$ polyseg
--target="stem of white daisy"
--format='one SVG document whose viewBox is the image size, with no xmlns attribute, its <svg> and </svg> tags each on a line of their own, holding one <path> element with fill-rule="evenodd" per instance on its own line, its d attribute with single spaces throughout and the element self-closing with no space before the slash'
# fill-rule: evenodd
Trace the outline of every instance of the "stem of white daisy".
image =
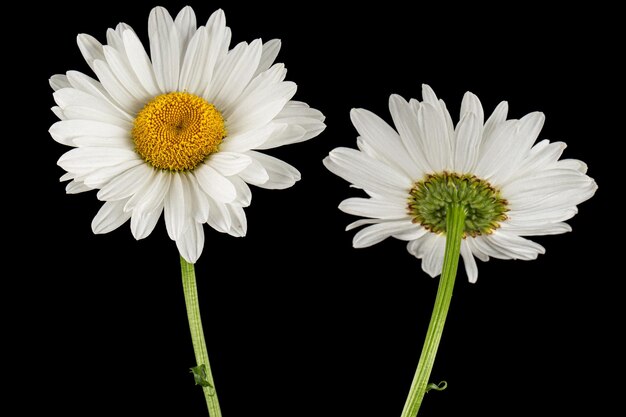
<svg viewBox="0 0 626 417">
<path fill-rule="evenodd" d="M 447 207 L 446 218 L 446 242 L 443 266 L 436 298 L 429 326 L 418 365 L 401 417 L 416 417 L 425 394 L 429 387 L 429 379 L 443 331 L 452 296 L 459 260 L 461 242 L 465 225 L 466 213 L 465 208 L 457 204 L 453 204 Z"/>
<path fill-rule="evenodd" d="M 197 385 L 201 385 L 204 393 L 210 417 L 220 417 L 222 416 L 210 366 L 204 335 L 199 306 L 194 266 L 181 257 L 180 258 L 182 279 L 183 283 L 184 294 L 192 340 L 197 366 L 191 369 Z"/>
</svg>

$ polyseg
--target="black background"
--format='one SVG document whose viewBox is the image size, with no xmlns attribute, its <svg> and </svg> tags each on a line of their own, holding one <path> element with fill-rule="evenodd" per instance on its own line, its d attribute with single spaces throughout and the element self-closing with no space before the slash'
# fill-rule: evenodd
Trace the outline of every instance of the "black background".
<svg viewBox="0 0 626 417">
<path fill-rule="evenodd" d="M 528 3 L 515 9 L 419 5 L 404 8 L 390 2 L 337 10 L 331 3 L 191 2 L 201 25 L 218 6 L 224 8 L 234 41 L 282 38 L 279 61 L 287 63 L 288 77 L 299 85 L 296 97 L 326 114 L 327 131 L 309 142 L 269 152 L 298 167 L 303 178 L 295 187 L 280 192 L 253 188 L 253 203 L 247 210 L 249 235 L 239 240 L 206 228 L 205 250 L 196 267 L 207 343 L 224 416 L 399 416 L 418 360 L 438 282 L 428 277 L 400 241 L 389 240 L 368 249 L 354 250 L 344 226 L 354 219 L 336 209 L 340 201 L 357 193 L 323 167 L 321 160 L 336 146 L 355 147 L 356 134 L 349 120 L 350 107 L 366 107 L 390 121 L 386 103 L 391 93 L 420 98 L 420 83 L 428 83 L 447 104 L 456 122 L 462 94 L 469 89 L 480 97 L 487 114 L 502 100 L 509 100 L 511 117 L 518 118 L 531 111 L 542 110 L 548 118 L 541 137 L 568 142 L 565 156 L 584 160 L 600 187 L 595 197 L 581 206 L 570 234 L 536 238 L 548 251 L 536 261 L 480 261 L 478 284 L 468 284 L 462 267 L 432 379 L 449 381 L 448 390 L 428 394 L 419 416 L 472 415 L 604 413 L 616 399 L 607 378 L 622 364 L 617 340 L 623 331 L 617 273 L 611 269 L 608 237 L 618 215 L 610 205 L 610 159 L 624 135 L 610 99 L 619 97 L 616 33 L 611 10 L 567 8 L 552 12 Z M 63 2 L 31 10 L 37 42 L 25 42 L 16 74 L 28 65 L 32 78 L 19 89 L 27 89 L 29 124 L 21 127 L 22 155 L 28 155 L 28 170 L 21 162 L 14 180 L 25 199 L 10 207 L 26 224 L 10 241 L 22 267 L 16 281 L 23 287 L 6 297 L 17 302 L 7 317 L 19 331 L 16 346 L 24 355 L 12 362 L 20 370 L 14 386 L 26 396 L 25 411 L 44 410 L 69 417 L 96 413 L 148 415 L 207 415 L 203 398 L 188 369 L 195 364 L 185 313 L 176 246 L 168 239 L 162 220 L 150 237 L 136 243 L 127 225 L 107 235 L 94 236 L 89 226 L 100 205 L 94 193 L 66 196 L 56 161 L 67 149 L 51 139 L 46 131 L 55 120 L 48 76 L 74 69 L 91 74 L 75 43 L 76 33 L 89 33 L 104 41 L 105 29 L 123 21 L 133 26 L 145 43 L 150 2 Z M 174 16 L 185 2 L 163 2 Z"/>
</svg>

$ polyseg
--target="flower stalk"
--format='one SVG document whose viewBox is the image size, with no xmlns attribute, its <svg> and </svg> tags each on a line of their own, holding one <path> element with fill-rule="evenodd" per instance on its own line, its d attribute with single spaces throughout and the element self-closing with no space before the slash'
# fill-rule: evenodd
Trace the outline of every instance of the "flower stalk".
<svg viewBox="0 0 626 417">
<path fill-rule="evenodd" d="M 196 360 L 196 366 L 191 369 L 197 385 L 201 385 L 204 393 L 210 417 L 220 417 L 222 416 L 210 366 L 209 358 L 206 346 L 199 307 L 194 265 L 188 262 L 181 256 L 180 258 L 184 295 L 194 351 Z"/>
<path fill-rule="evenodd" d="M 413 417 L 417 415 L 425 394 L 429 388 L 429 379 L 443 331 L 451 300 L 459 261 L 461 243 L 464 232 L 466 216 L 466 209 L 461 205 L 453 203 L 446 208 L 446 242 L 442 273 L 440 279 L 438 290 L 430 322 L 420 358 L 401 417 Z"/>
</svg>

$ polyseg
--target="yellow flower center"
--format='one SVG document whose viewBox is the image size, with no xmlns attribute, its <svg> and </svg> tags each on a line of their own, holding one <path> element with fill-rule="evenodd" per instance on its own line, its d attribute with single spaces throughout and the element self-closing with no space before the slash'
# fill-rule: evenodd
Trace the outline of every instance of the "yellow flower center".
<svg viewBox="0 0 626 417">
<path fill-rule="evenodd" d="M 132 134 L 136 152 L 147 162 L 159 169 L 174 171 L 183 171 L 192 170 L 211 154 L 217 152 L 220 144 L 226 135 L 224 120 L 220 112 L 211 104 L 202 98 L 186 92 L 172 92 L 158 96 L 146 104 L 135 119 Z"/>
</svg>

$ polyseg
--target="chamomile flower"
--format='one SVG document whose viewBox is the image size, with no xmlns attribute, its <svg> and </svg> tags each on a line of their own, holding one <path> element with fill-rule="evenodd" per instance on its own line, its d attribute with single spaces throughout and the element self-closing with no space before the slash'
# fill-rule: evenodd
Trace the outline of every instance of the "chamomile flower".
<svg viewBox="0 0 626 417">
<path fill-rule="evenodd" d="M 187 6 L 173 19 L 165 8 L 157 7 L 150 14 L 148 24 L 150 55 L 145 50 L 134 29 L 123 23 L 107 31 L 107 44 L 103 45 L 91 35 L 78 35 L 78 46 L 97 79 L 76 71 L 51 77 L 56 105 L 53 110 L 60 120 L 51 127 L 50 133 L 57 142 L 74 148 L 63 155 L 57 163 L 67 172 L 61 180 L 71 180 L 66 189 L 69 194 L 98 189 L 97 198 L 105 202 L 91 224 L 95 233 L 108 233 L 130 220 L 131 232 L 137 240 L 150 235 L 162 213 L 168 234 L 186 260 L 192 263 L 198 259 L 204 247 L 204 222 L 221 232 L 241 237 L 246 234 L 247 225 L 244 210 L 251 202 L 250 184 L 269 189 L 286 189 L 300 179 L 300 173 L 289 164 L 258 151 L 309 140 L 325 129 L 323 114 L 304 103 L 291 100 L 296 92 L 296 83 L 285 81 L 286 70 L 283 64 L 274 64 L 281 45 L 279 40 L 243 42 L 230 49 L 231 32 L 220 9 L 212 14 L 205 25 L 197 27 L 194 11 Z"/>
<path fill-rule="evenodd" d="M 489 258 L 530 260 L 545 252 L 544 247 L 524 237 L 564 233 L 572 229 L 565 222 L 577 213 L 577 205 L 590 198 L 597 188 L 593 179 L 586 175 L 587 167 L 583 162 L 573 159 L 559 159 L 566 146 L 563 142 L 536 141 L 544 122 L 544 115 L 538 112 L 530 113 L 519 120 L 507 119 L 508 104 L 501 102 L 485 122 L 482 105 L 474 93 L 466 93 L 461 104 L 460 121 L 455 127 L 443 101 L 439 100 L 431 88 L 423 85 L 423 102 L 413 99 L 407 101 L 395 94 L 390 97 L 389 106 L 395 129 L 373 113 L 362 109 L 352 109 L 351 119 L 359 135 L 357 142 L 358 149 L 340 148 L 334 149 L 324 161 L 329 170 L 366 192 L 369 198 L 349 198 L 338 206 L 344 212 L 365 218 L 348 225 L 348 230 L 367 225 L 354 236 L 353 245 L 357 248 L 369 247 L 391 236 L 408 242 L 407 250 L 422 261 L 422 269 L 433 277 L 441 274 L 446 240 L 446 211 L 452 203 L 462 206 L 466 214 L 461 253 L 470 282 L 476 282 L 478 272 L 475 257 L 486 262 Z"/>
</svg>

